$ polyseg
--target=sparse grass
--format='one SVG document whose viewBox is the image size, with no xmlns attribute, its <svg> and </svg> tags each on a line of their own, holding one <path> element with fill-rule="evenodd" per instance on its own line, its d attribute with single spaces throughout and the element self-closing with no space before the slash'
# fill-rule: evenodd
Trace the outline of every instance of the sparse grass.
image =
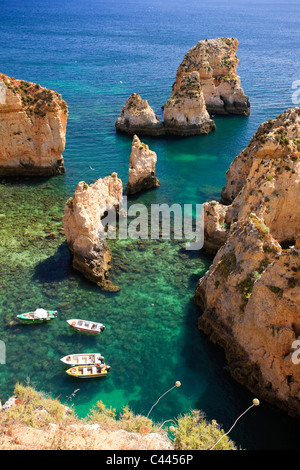
<svg viewBox="0 0 300 470">
<path fill-rule="evenodd" d="M 0 77 L 8 88 L 16 95 L 20 97 L 26 113 L 30 117 L 34 115 L 42 117 L 46 116 L 46 112 L 51 106 L 55 97 L 63 112 L 66 114 L 69 112 L 66 104 L 59 93 L 42 87 L 38 84 L 27 82 L 23 80 L 18 80 L 13 77 L 11 78 L 3 74 Z"/>
<path fill-rule="evenodd" d="M 148 432 L 158 432 L 159 426 L 154 424 L 151 419 L 139 414 L 135 415 L 133 411 L 127 406 L 124 407 L 121 413 L 117 414 L 115 408 L 107 408 L 103 402 L 99 401 L 96 405 L 90 412 L 87 418 L 88 422 L 94 424 L 98 424 L 102 429 L 109 430 L 113 431 L 114 430 L 122 429 L 129 432 L 139 432 L 147 427 Z"/>
<path fill-rule="evenodd" d="M 223 277 L 227 278 L 236 266 L 236 257 L 234 253 L 229 253 L 225 255 L 223 255 L 223 256 L 219 262 L 219 267 L 220 273 Z"/>
<path fill-rule="evenodd" d="M 175 448 L 179 450 L 206 450 L 213 446 L 225 433 L 214 419 L 210 422 L 208 422 L 203 414 L 198 410 L 194 410 L 187 414 L 179 416 L 178 420 L 178 427 L 174 443 Z M 220 443 L 216 445 L 215 450 L 237 450 L 235 445 L 226 435 Z"/>
<path fill-rule="evenodd" d="M 116 449 L 121 448 L 135 449 L 134 444 L 136 438 L 139 446 L 144 446 L 143 440 L 148 433 L 158 433 L 166 440 L 166 429 L 161 425 L 153 423 L 151 419 L 139 414 L 135 415 L 131 409 L 126 405 L 118 415 L 113 407 L 107 408 L 100 400 L 85 419 L 79 419 L 72 413 L 66 414 L 65 406 L 57 399 L 53 399 L 29 386 L 24 386 L 18 383 L 15 387 L 14 395 L 18 397 L 18 403 L 4 411 L 0 412 L 0 449 L 21 448 L 36 450 L 65 450 L 74 449 L 91 450 L 102 447 L 102 434 L 120 430 L 132 433 L 127 438 L 122 433 L 122 441 L 112 445 L 117 445 Z M 179 450 L 197 450 L 209 448 L 213 445 L 223 436 L 222 441 L 216 445 L 215 450 L 236 450 L 235 445 L 225 434 L 216 421 L 208 422 L 200 411 L 194 410 L 187 414 L 180 416 L 176 421 L 176 432 L 173 447 Z M 88 425 L 98 424 L 99 428 L 98 444 L 95 443 L 95 431 L 91 430 Z M 57 427 L 49 434 L 49 427 L 51 423 Z"/>
<path fill-rule="evenodd" d="M 17 383 L 14 390 L 14 394 L 18 399 L 18 403 L 0 414 L 0 423 L 20 422 L 32 427 L 42 427 L 47 426 L 51 423 L 59 423 L 63 421 L 70 422 L 74 416 L 72 413 L 66 415 L 66 408 L 56 399 L 51 398 L 29 386 L 24 386 L 19 383 Z"/>
</svg>

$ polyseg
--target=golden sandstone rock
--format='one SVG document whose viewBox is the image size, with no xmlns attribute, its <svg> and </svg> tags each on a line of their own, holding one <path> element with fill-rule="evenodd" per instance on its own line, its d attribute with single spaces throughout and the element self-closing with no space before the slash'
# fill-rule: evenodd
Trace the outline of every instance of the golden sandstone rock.
<svg viewBox="0 0 300 470">
<path fill-rule="evenodd" d="M 205 204 L 205 247 L 216 253 L 213 263 L 204 277 L 200 279 L 196 287 L 195 300 L 202 313 L 199 319 L 199 327 L 224 348 L 232 376 L 255 394 L 285 410 L 292 416 L 300 418 L 300 365 L 293 361 L 293 343 L 300 338 L 300 244 L 299 240 L 300 216 L 299 196 L 300 192 L 300 165 L 299 152 L 300 108 L 292 108 L 266 123 L 261 125 L 249 144 L 233 162 L 227 175 L 227 183 L 222 192 L 223 200 L 231 203 L 226 206 L 213 201 Z"/>
<path fill-rule="evenodd" d="M 249 98 L 245 94 L 240 84 L 240 78 L 236 72 L 238 61 L 236 54 L 239 41 L 235 38 L 221 38 L 199 41 L 185 56 L 177 71 L 170 99 L 164 104 L 163 122 L 160 121 L 146 100 L 142 100 L 138 93 L 133 93 L 127 100 L 115 125 L 118 131 L 134 135 L 162 135 L 167 134 L 185 136 L 207 134 L 215 129 L 215 124 L 209 115 L 220 114 L 230 114 L 249 115 L 250 111 Z"/>
<path fill-rule="evenodd" d="M 195 71 L 199 73 L 200 86 L 202 87 L 205 102 L 207 110 L 211 115 L 216 114 L 235 114 L 248 115 L 250 112 L 250 104 L 248 99 L 240 85 L 240 78 L 236 72 L 237 66 L 239 61 L 236 55 L 239 41 L 235 38 L 228 38 L 224 37 L 216 39 L 207 39 L 200 41 L 188 51 L 178 69 L 173 87 L 173 93 L 176 93 L 182 85 L 182 81 L 187 73 L 190 73 Z"/>
<path fill-rule="evenodd" d="M 138 135 L 160 135 L 164 133 L 163 125 L 145 99 L 144 101 L 139 94 L 133 93 L 128 98 L 122 109 L 121 113 L 115 124 L 116 129 L 121 132 L 127 133 L 131 135 L 137 134 Z"/>
<path fill-rule="evenodd" d="M 111 255 L 110 249 L 105 238 L 105 228 L 101 222 L 101 218 L 111 209 L 118 210 L 122 196 L 123 188 L 122 181 L 118 177 L 116 172 L 89 185 L 82 180 L 77 186 L 74 196 L 67 201 L 63 218 L 64 229 L 68 245 L 73 257 L 73 267 L 82 273 L 88 279 L 102 287 L 111 290 L 116 290 L 107 278 L 110 267 Z"/>
<path fill-rule="evenodd" d="M 156 176 L 156 168 L 157 156 L 155 152 L 149 149 L 149 146 L 141 142 L 136 134 L 133 139 L 129 167 L 129 177 L 126 189 L 126 195 L 134 194 L 146 189 L 154 188 L 159 186 L 159 182 Z"/>
<path fill-rule="evenodd" d="M 65 147 L 65 139 L 68 111 L 66 103 L 57 92 L 44 88 L 37 84 L 23 81 L 0 74 L 0 176 L 32 175 L 45 176 L 58 174 L 64 172 L 63 152 Z"/>
</svg>

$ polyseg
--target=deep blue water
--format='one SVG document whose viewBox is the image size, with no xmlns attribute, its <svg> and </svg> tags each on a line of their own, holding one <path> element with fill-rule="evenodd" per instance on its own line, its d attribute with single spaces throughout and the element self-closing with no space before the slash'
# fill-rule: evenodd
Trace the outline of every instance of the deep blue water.
<svg viewBox="0 0 300 470">
<path fill-rule="evenodd" d="M 209 135 L 182 139 L 143 138 L 158 155 L 157 172 L 161 185 L 158 190 L 143 194 L 136 200 L 147 203 L 199 203 L 218 198 L 225 181 L 225 173 L 234 157 L 246 146 L 259 125 L 292 106 L 292 82 L 300 78 L 299 59 L 299 2 L 258 1 L 140 0 L 129 1 L 73 0 L 0 0 L 0 72 L 54 89 L 63 95 L 69 106 L 66 148 L 64 154 L 66 174 L 50 180 L 53 200 L 57 200 L 56 212 L 60 216 L 66 196 L 71 196 L 79 180 L 92 181 L 116 171 L 126 185 L 131 138 L 116 134 L 114 124 L 127 97 L 133 92 L 139 93 L 161 117 L 161 106 L 169 99 L 177 68 L 186 52 L 201 39 L 227 36 L 239 38 L 238 70 L 243 88 L 250 98 L 251 112 L 249 117 L 215 117 L 217 130 Z M 179 257 L 174 246 L 167 244 L 158 256 L 148 248 L 146 253 L 125 252 L 135 272 L 135 278 L 123 270 L 112 271 L 113 280 L 123 287 L 118 296 L 102 294 L 70 270 L 68 253 L 61 239 L 61 244 L 39 252 L 30 262 L 20 254 L 14 256 L 25 271 L 17 275 L 2 273 L 1 283 L 8 286 L 0 301 L 0 311 L 7 316 L 0 329 L 8 345 L 10 357 L 16 357 L 21 348 L 26 350 L 29 341 L 39 341 L 43 355 L 56 364 L 66 345 L 88 348 L 90 344 L 61 331 L 62 324 L 38 331 L 10 330 L 7 325 L 13 316 L 36 302 L 47 299 L 62 304 L 65 297 L 91 315 L 100 304 L 109 333 L 103 340 L 104 353 L 114 372 L 107 382 L 96 386 L 84 384 L 73 405 L 82 417 L 98 399 L 119 409 L 128 402 L 136 412 L 147 412 L 159 396 L 180 378 L 183 387 L 166 397 L 152 415 L 157 420 L 168 419 L 193 408 L 201 408 L 210 419 L 216 419 L 227 430 L 239 414 L 247 408 L 253 397 L 231 379 L 226 371 L 223 353 L 197 331 L 197 312 L 192 299 L 197 280 L 206 270 L 210 261 L 194 255 L 187 260 Z M 248 449 L 297 449 L 300 435 L 299 424 L 263 402 L 260 407 L 249 413 L 231 435 L 237 444 Z M 24 380 L 28 374 L 38 387 L 57 395 L 68 396 L 77 385 L 68 383 L 59 366 L 53 366 L 53 374 L 47 374 L 41 361 L 32 366 L 26 354 L 20 371 L 9 359 L 2 367 L 0 398 L 8 397 L 14 382 Z M 22 199 L 19 222 L 30 226 L 31 201 L 26 203 L 33 192 L 42 203 L 44 194 L 36 183 L 4 187 L 6 193 Z M 9 217 L 16 216 L 16 208 L 3 200 L 1 210 L 8 220 L 2 230 L 10 233 Z M 8 266 L 16 245 L 7 243 L 11 252 L 5 252 Z M 20 279 L 28 293 L 18 297 Z M 130 360 L 133 373 L 124 374 L 124 368 Z M 60 286 L 52 296 L 48 293 L 56 282 Z M 39 206 L 36 212 L 46 217 L 43 208 Z M 151 369 L 153 359 L 157 365 L 156 370 Z M 47 275 L 49 266 L 57 268 Z M 74 290 L 70 293 L 70 281 Z"/>
</svg>

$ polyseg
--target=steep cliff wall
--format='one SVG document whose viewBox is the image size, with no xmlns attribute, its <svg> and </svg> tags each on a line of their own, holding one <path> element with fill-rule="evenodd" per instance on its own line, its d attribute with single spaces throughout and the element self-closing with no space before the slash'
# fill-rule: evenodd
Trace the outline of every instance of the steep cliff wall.
<svg viewBox="0 0 300 470">
<path fill-rule="evenodd" d="M 123 190 L 122 181 L 118 178 L 116 172 L 89 185 L 83 181 L 78 184 L 73 197 L 68 200 L 65 206 L 65 212 L 63 217 L 64 229 L 68 245 L 73 257 L 73 268 L 83 273 L 84 276 L 101 287 L 110 290 L 116 289 L 108 279 L 108 272 L 110 267 L 111 253 L 104 233 L 105 229 L 101 222 L 101 218 L 105 215 L 105 212 L 114 209 L 118 210 L 122 195 Z"/>
<path fill-rule="evenodd" d="M 205 204 L 205 223 L 206 247 L 217 253 L 208 272 L 198 282 L 195 294 L 195 301 L 200 308 L 199 327 L 225 349 L 229 367 L 234 378 L 261 397 L 285 410 L 292 416 L 300 418 L 300 366 L 292 360 L 294 340 L 300 340 L 300 218 L 299 197 L 300 193 L 299 108 L 293 108 L 261 126 L 246 149 L 234 160 L 227 175 L 227 183 L 222 193 L 232 202 L 227 207 L 215 201 Z"/>
<path fill-rule="evenodd" d="M 210 114 L 233 114 L 248 115 L 250 112 L 250 103 L 248 98 L 241 87 L 240 78 L 237 74 L 236 70 L 239 61 L 236 55 L 239 41 L 235 38 L 228 38 L 224 37 L 222 38 L 199 41 L 195 46 L 191 48 L 185 56 L 177 71 L 175 82 L 173 86 L 173 93 L 176 93 L 181 87 L 181 83 L 187 73 L 198 72 L 207 110 Z"/>
<path fill-rule="evenodd" d="M 0 175 L 4 176 L 11 175 L 30 175 L 45 176 L 58 174 L 64 172 L 64 163 L 62 154 L 65 147 L 65 137 L 68 111 L 66 103 L 57 92 L 44 88 L 37 84 L 23 81 L 0 74 Z"/>
<path fill-rule="evenodd" d="M 216 128 L 215 124 L 208 114 L 200 81 L 199 73 L 195 71 L 193 72 L 184 74 L 181 78 L 179 87 L 178 85 L 172 94 L 172 95 L 164 107 L 164 124 L 166 133 L 184 136 L 202 134 L 207 134 Z"/>
</svg>

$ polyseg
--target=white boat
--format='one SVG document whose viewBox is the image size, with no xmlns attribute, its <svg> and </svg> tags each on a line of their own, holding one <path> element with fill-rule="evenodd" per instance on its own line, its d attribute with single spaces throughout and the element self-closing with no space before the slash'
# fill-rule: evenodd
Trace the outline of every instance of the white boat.
<svg viewBox="0 0 300 470">
<path fill-rule="evenodd" d="M 105 327 L 102 323 L 99 323 L 91 321 L 79 319 L 71 319 L 66 322 L 72 327 L 80 331 L 91 333 L 98 334 L 101 332 L 99 331 L 104 331 Z"/>
<path fill-rule="evenodd" d="M 83 365 L 89 365 L 93 364 L 100 363 L 104 360 L 104 357 L 99 353 L 84 353 L 80 354 L 72 354 L 65 356 L 59 360 L 68 365 L 74 366 Z"/>
<path fill-rule="evenodd" d="M 22 321 L 27 323 L 30 322 L 35 322 L 39 323 L 41 322 L 48 321 L 57 317 L 57 313 L 59 313 L 55 310 L 50 310 L 48 311 L 42 308 L 37 308 L 35 311 L 23 313 L 16 316 Z"/>
</svg>

